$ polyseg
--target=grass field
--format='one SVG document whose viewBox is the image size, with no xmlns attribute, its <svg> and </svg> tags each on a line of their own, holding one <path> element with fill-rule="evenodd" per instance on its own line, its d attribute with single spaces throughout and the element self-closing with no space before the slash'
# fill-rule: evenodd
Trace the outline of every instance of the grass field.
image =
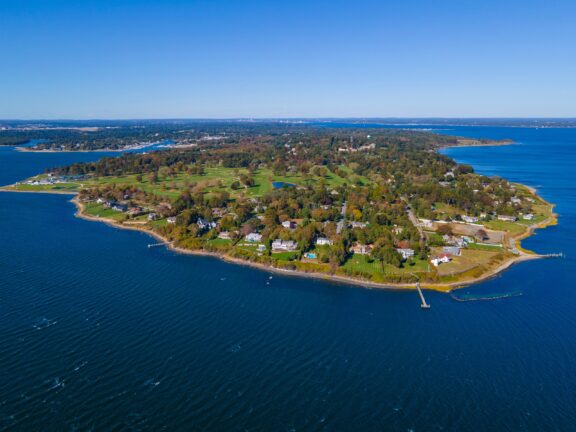
<svg viewBox="0 0 576 432">
<path fill-rule="evenodd" d="M 488 228 L 492 230 L 509 232 L 511 234 L 515 236 L 521 234 L 526 230 L 526 226 L 520 223 L 516 222 L 510 222 L 497 220 L 493 220 L 485 223 L 484 225 Z"/>
<path fill-rule="evenodd" d="M 412 266 L 405 263 L 403 267 L 399 268 L 389 264 L 385 264 L 383 272 L 381 261 L 377 260 L 372 260 L 372 263 L 367 256 L 354 254 L 346 261 L 343 267 L 345 270 L 349 270 L 355 272 L 360 272 L 371 275 L 380 274 L 395 274 L 424 273 L 429 271 L 429 265 L 427 261 L 417 259 Z"/>
<path fill-rule="evenodd" d="M 453 257 L 452 262 L 441 264 L 437 269 L 440 276 L 455 274 L 461 273 L 482 265 L 488 264 L 490 260 L 502 252 L 501 248 L 492 248 L 493 250 L 468 249 L 462 250 L 462 255 L 459 257 Z"/>
<path fill-rule="evenodd" d="M 272 257 L 278 260 L 287 261 L 291 261 L 295 259 L 297 254 L 296 252 L 274 252 L 273 254 L 272 252 Z"/>
<path fill-rule="evenodd" d="M 226 191 L 234 197 L 245 195 L 251 197 L 259 197 L 273 189 L 272 182 L 279 182 L 289 183 L 299 186 L 314 185 L 322 180 L 321 176 L 310 176 L 306 178 L 299 173 L 291 175 L 279 176 L 274 174 L 271 170 L 266 168 L 257 170 L 254 174 L 254 186 L 249 188 L 243 187 L 237 190 L 232 190 L 231 185 L 238 180 L 240 174 L 248 174 L 248 170 L 218 167 L 206 167 L 203 175 L 193 175 L 183 172 L 179 172 L 173 176 L 159 177 L 156 183 L 151 183 L 148 175 L 143 175 L 142 180 L 138 182 L 137 175 L 110 176 L 87 179 L 77 183 L 66 183 L 51 185 L 36 185 L 18 184 L 14 189 L 29 191 L 77 191 L 84 187 L 89 187 L 116 184 L 116 185 L 135 186 L 145 191 L 172 199 L 177 198 L 183 190 L 192 187 L 198 188 L 208 193 Z M 349 178 L 343 178 L 329 171 L 323 179 L 328 186 L 335 187 L 345 184 L 353 184 L 352 179 L 359 181 L 363 184 L 369 183 L 369 179 L 351 174 Z M 346 167 L 340 167 L 345 171 L 350 172 Z M 45 176 L 32 177 L 37 179 Z"/>
<path fill-rule="evenodd" d="M 123 213 L 104 207 L 100 204 L 94 203 L 88 203 L 85 205 L 84 212 L 88 215 L 98 217 L 111 219 L 119 221 L 126 219 L 126 217 Z"/>
</svg>

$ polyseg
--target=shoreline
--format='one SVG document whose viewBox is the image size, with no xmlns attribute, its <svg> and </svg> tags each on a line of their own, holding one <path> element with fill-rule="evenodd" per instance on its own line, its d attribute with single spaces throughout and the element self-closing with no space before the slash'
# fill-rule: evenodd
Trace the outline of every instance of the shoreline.
<svg viewBox="0 0 576 432">
<path fill-rule="evenodd" d="M 229 263 L 243 265 L 264 271 L 290 276 L 311 278 L 328 282 L 343 283 L 370 289 L 403 290 L 416 290 L 416 283 L 409 284 L 395 283 L 382 283 L 362 280 L 346 276 L 325 274 L 325 273 L 312 272 L 284 269 L 231 257 L 225 254 L 201 250 L 195 250 L 187 249 L 176 246 L 160 234 L 150 229 L 136 225 L 127 225 L 121 224 L 111 219 L 92 216 L 84 214 L 84 204 L 75 197 L 70 201 L 77 207 L 76 217 L 90 221 L 104 223 L 115 228 L 142 232 L 165 244 L 168 249 L 174 252 L 188 255 L 205 256 L 217 258 Z M 464 288 L 496 277 L 501 273 L 516 264 L 527 261 L 546 258 L 545 256 L 533 253 L 522 252 L 520 255 L 505 262 L 483 275 L 466 281 L 441 283 L 422 283 L 420 288 L 449 294 L 453 290 Z M 555 221 L 554 215 L 537 225 Z M 534 229 L 544 228 L 549 225 L 535 227 Z"/>
</svg>

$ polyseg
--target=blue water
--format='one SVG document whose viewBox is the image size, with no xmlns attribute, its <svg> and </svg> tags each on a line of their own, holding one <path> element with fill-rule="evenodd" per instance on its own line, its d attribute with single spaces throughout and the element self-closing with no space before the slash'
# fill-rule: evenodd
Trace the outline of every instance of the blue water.
<svg viewBox="0 0 576 432">
<path fill-rule="evenodd" d="M 280 181 L 275 181 L 277 182 L 272 182 L 272 184 L 273 188 L 278 189 L 284 188 L 287 187 L 294 187 L 295 185 L 291 183 L 282 182 Z"/>
<path fill-rule="evenodd" d="M 0 193 L 0 431 L 132 430 L 369 431 L 395 430 L 404 431 L 570 431 L 576 429 L 576 295 L 573 275 L 576 231 L 576 129 L 465 128 L 448 132 L 471 136 L 516 139 L 520 144 L 506 147 L 449 149 L 445 152 L 487 174 L 496 174 L 537 187 L 544 197 L 558 204 L 560 225 L 541 231 L 524 243 L 538 252 L 565 252 L 568 258 L 519 264 L 493 280 L 462 291 L 462 296 L 521 293 L 495 301 L 459 302 L 444 294 L 425 293 L 433 309 L 421 311 L 416 293 L 364 289 L 306 279 L 283 277 L 209 258 L 178 255 L 162 248 L 147 249 L 148 236 L 76 218 L 68 196 Z M 0 147 L 0 183 L 7 184 L 52 166 L 103 156 L 92 154 L 31 154 Z"/>
</svg>

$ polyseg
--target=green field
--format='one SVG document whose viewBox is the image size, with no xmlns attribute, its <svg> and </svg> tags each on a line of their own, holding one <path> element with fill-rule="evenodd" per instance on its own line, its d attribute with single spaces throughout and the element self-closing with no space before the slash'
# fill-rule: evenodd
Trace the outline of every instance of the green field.
<svg viewBox="0 0 576 432">
<path fill-rule="evenodd" d="M 84 208 L 85 214 L 92 216 L 104 218 L 113 219 L 117 221 L 121 221 L 126 219 L 126 217 L 123 213 L 104 207 L 100 204 L 94 203 L 87 203 Z"/>
<path fill-rule="evenodd" d="M 523 233 L 526 229 L 526 225 L 516 222 L 510 222 L 497 220 L 493 220 L 485 223 L 484 224 L 486 227 L 492 230 L 509 232 L 511 234 L 515 236 Z"/>
<path fill-rule="evenodd" d="M 416 259 L 414 265 L 410 265 L 405 262 L 403 267 L 399 268 L 389 264 L 385 264 L 383 272 L 381 261 L 377 260 L 372 260 L 372 263 L 367 256 L 354 254 L 346 261 L 343 267 L 346 270 L 354 272 L 359 272 L 372 275 L 381 274 L 398 274 L 421 273 L 425 273 L 429 271 L 429 263 L 425 260 Z"/>
<path fill-rule="evenodd" d="M 18 190 L 33 191 L 64 191 L 75 192 L 83 188 L 116 184 L 116 185 L 135 186 L 145 191 L 172 199 L 177 198 L 184 189 L 196 188 L 207 193 L 228 191 L 234 198 L 243 195 L 251 197 L 260 197 L 273 189 L 272 182 L 282 182 L 294 184 L 298 186 L 314 185 L 323 180 L 329 187 L 337 187 L 344 184 L 353 185 L 352 178 L 364 184 L 370 183 L 368 179 L 351 174 L 349 178 L 341 177 L 329 171 L 325 177 L 311 175 L 306 177 L 299 173 L 281 176 L 275 174 L 268 168 L 260 169 L 255 172 L 253 177 L 255 184 L 251 188 L 242 187 L 236 191 L 231 188 L 232 183 L 238 180 L 240 174 L 249 174 L 248 169 L 238 169 L 218 167 L 206 167 L 203 175 L 194 175 L 183 172 L 177 173 L 173 176 L 159 177 L 156 183 L 150 183 L 149 174 L 142 175 L 142 180 L 138 182 L 136 174 L 129 175 L 98 177 L 83 180 L 77 183 L 66 183 L 51 185 L 36 185 L 18 184 L 14 188 Z M 32 177 L 38 180 L 46 175 Z M 348 168 L 340 167 L 342 169 L 349 172 Z"/>
</svg>

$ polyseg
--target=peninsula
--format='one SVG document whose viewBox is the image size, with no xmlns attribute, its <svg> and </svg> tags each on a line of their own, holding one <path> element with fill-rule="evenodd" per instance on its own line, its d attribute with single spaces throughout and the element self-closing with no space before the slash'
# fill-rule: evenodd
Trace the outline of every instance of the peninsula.
<svg viewBox="0 0 576 432">
<path fill-rule="evenodd" d="M 418 279 L 425 288 L 447 291 L 491 277 L 515 263 L 540 256 L 522 248 L 520 241 L 536 229 L 555 223 L 554 207 L 528 187 L 499 178 L 477 175 L 471 166 L 459 164 L 436 151 L 442 147 L 465 145 L 502 145 L 510 142 L 466 139 L 416 131 L 362 128 L 234 126 L 232 130 L 212 135 L 200 134 L 178 146 L 147 153 L 131 153 L 98 161 L 56 168 L 2 189 L 8 191 L 77 194 L 74 199 L 81 217 L 107 222 L 117 227 L 146 231 L 178 251 L 215 255 L 224 259 L 282 272 L 377 287 L 413 288 Z"/>
</svg>

